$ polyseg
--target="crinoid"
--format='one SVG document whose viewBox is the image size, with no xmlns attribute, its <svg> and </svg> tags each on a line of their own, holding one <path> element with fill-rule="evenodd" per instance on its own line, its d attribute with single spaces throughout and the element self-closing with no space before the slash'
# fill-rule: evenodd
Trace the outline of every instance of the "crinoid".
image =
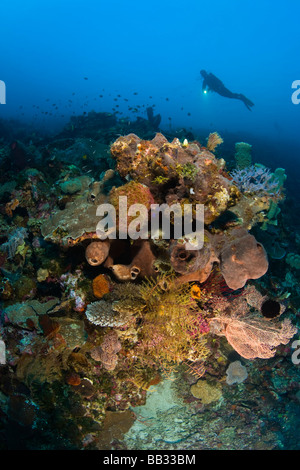
<svg viewBox="0 0 300 470">
<path fill-rule="evenodd" d="M 142 319 L 139 349 L 143 349 L 145 354 L 166 367 L 186 361 L 191 361 L 204 360 L 210 352 L 206 347 L 205 335 L 202 330 L 197 328 L 197 320 L 200 315 L 196 301 L 190 296 L 190 285 L 176 285 L 172 276 L 162 276 L 154 280 L 150 280 L 144 283 L 141 288 L 141 294 L 145 302 L 145 308 L 142 314 Z"/>
<path fill-rule="evenodd" d="M 204 363 L 202 361 L 198 361 L 194 363 L 189 362 L 185 362 L 185 364 L 188 368 L 190 373 L 194 376 L 199 379 L 200 378 L 204 375 L 206 371 Z"/>
<path fill-rule="evenodd" d="M 124 380 L 126 380 L 134 384 L 138 388 L 149 392 L 150 387 L 158 384 L 162 379 L 161 375 L 157 372 L 155 368 L 151 368 L 143 365 L 142 363 L 138 362 L 130 371 L 130 375 Z M 152 388 L 151 391 L 155 391 L 155 388 Z"/>
</svg>

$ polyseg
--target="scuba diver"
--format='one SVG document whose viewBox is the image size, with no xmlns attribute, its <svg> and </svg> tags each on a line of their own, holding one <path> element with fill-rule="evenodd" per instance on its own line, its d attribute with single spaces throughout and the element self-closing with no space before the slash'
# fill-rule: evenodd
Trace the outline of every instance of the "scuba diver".
<svg viewBox="0 0 300 470">
<path fill-rule="evenodd" d="M 208 74 L 205 70 L 201 70 L 200 72 L 203 78 L 202 90 L 206 92 L 207 91 L 213 91 L 224 97 L 242 100 L 245 105 L 250 112 L 253 105 L 254 107 L 254 103 L 242 94 L 232 92 L 225 87 L 221 80 L 211 73 Z"/>
</svg>

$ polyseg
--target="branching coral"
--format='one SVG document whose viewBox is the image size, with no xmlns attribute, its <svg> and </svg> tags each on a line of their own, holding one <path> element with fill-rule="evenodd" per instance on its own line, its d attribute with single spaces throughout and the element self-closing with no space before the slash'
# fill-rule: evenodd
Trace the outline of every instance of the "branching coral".
<svg viewBox="0 0 300 470">
<path fill-rule="evenodd" d="M 252 193 L 254 194 L 261 193 L 269 195 L 277 195 L 279 188 L 279 180 L 271 172 L 268 168 L 261 166 L 253 165 L 242 169 L 237 169 L 231 172 L 231 176 L 235 184 L 237 185 L 241 192 Z"/>
</svg>

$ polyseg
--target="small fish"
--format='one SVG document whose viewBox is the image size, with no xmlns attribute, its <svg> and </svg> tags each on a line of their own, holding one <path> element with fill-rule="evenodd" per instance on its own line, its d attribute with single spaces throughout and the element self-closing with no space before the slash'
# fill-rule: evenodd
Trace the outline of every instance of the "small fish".
<svg viewBox="0 0 300 470">
<path fill-rule="evenodd" d="M 88 80 L 88 77 L 84 77 L 84 80 Z"/>
</svg>

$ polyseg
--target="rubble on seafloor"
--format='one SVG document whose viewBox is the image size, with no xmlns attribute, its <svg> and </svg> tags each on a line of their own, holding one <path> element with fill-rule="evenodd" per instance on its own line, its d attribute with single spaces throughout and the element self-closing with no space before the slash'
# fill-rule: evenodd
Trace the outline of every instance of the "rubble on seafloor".
<svg viewBox="0 0 300 470">
<path fill-rule="evenodd" d="M 117 120 L 104 114 L 102 131 L 97 127 L 100 121 L 93 114 L 88 128 L 82 128 L 78 117 L 57 139 L 24 146 L 18 172 L 14 174 L 9 162 L 20 154 L 3 151 L 0 225 L 0 295 L 1 299 L 0 358 L 1 447 L 10 448 L 9 427 L 21 429 L 20 447 L 44 449 L 208 449 L 283 448 L 293 429 L 284 417 L 299 406 L 299 372 L 291 361 L 291 340 L 296 336 L 298 320 L 297 311 L 299 293 L 291 292 L 292 276 L 299 278 L 295 239 L 289 255 L 276 256 L 274 240 L 288 248 L 287 241 L 280 238 L 280 218 L 284 210 L 284 172 L 253 165 L 247 149 L 247 166 L 236 166 L 236 171 L 228 171 L 225 159 L 215 150 L 223 141 L 217 133 L 211 134 L 205 144 L 182 137 L 166 138 L 157 128 L 160 120 L 152 115 L 140 129 L 145 138 L 136 134 L 138 126 L 129 127 L 117 138 Z M 169 238 L 161 232 L 152 237 L 132 239 L 126 234 L 136 215 L 130 214 L 125 225 L 119 202 L 126 195 L 128 205 L 139 204 L 145 208 L 139 220 L 147 231 L 153 205 L 182 208 L 186 205 L 203 205 L 204 225 L 203 246 L 191 250 L 192 236 L 175 237 L 172 217 Z M 97 231 L 97 207 L 108 203 L 115 211 L 116 238 L 101 240 Z M 26 152 L 33 156 L 34 168 L 23 164 Z M 276 273 L 276 261 L 284 271 L 283 283 Z M 290 398 L 286 406 L 281 398 L 284 394 Z"/>
</svg>

